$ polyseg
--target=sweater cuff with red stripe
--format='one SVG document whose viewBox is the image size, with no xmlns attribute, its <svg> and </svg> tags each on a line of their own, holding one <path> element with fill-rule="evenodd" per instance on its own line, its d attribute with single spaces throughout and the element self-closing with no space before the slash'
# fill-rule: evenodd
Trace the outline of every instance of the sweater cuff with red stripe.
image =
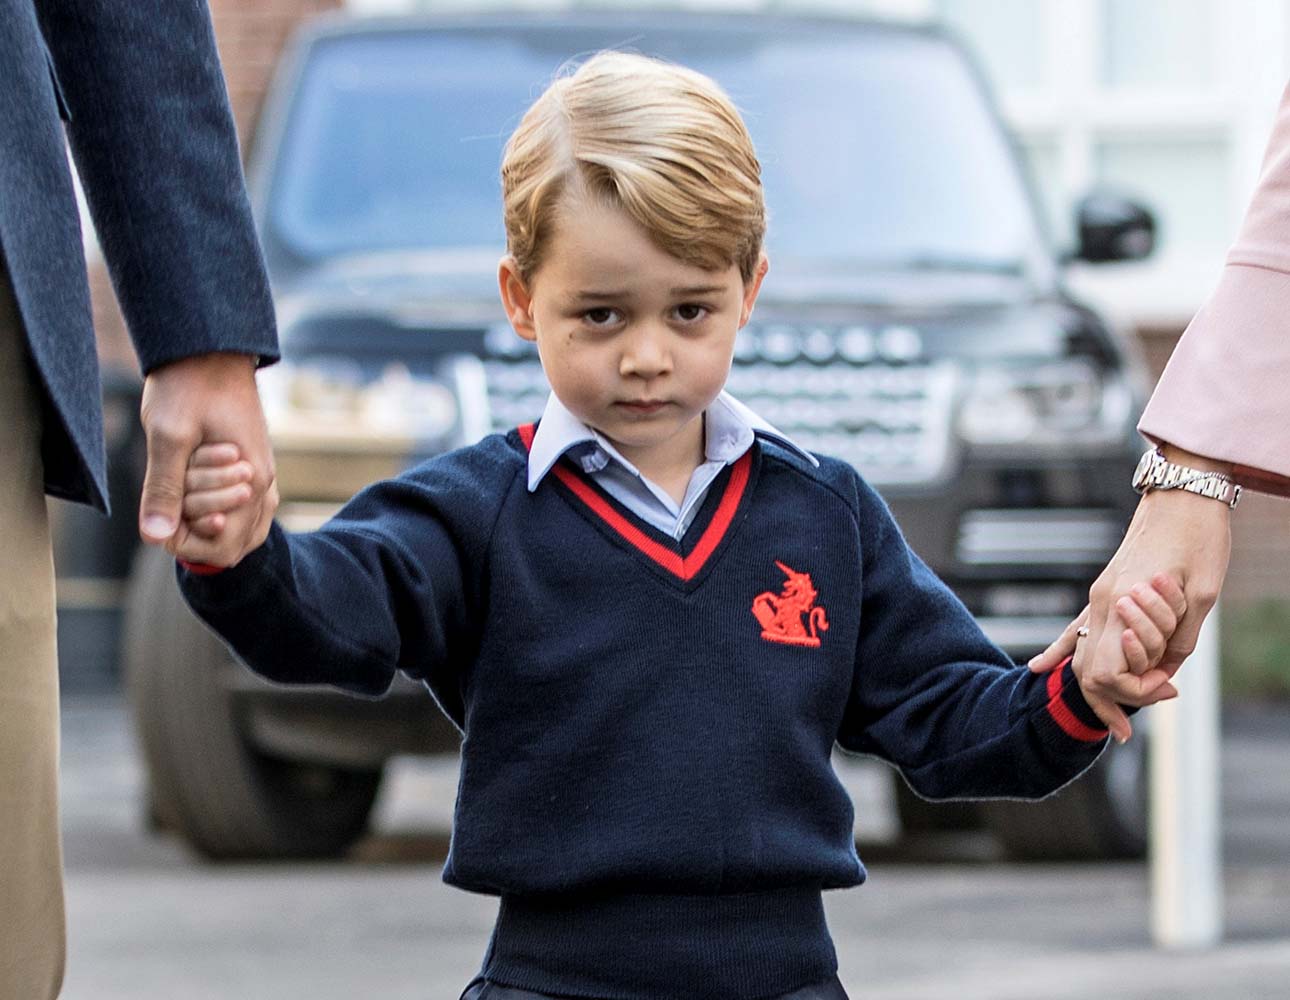
<svg viewBox="0 0 1290 1000">
<path fill-rule="evenodd" d="M 1085 699 L 1068 657 L 1061 665 L 1050 672 L 1047 677 L 1047 689 L 1048 699 L 1045 707 L 1049 717 L 1061 731 L 1074 740 L 1087 743 L 1100 742 L 1108 736 L 1109 731 Z"/>
<path fill-rule="evenodd" d="M 197 576 L 212 576 L 224 572 L 224 568 L 213 565 L 201 563 L 196 563 L 177 557 L 176 562 L 181 568 Z"/>
</svg>

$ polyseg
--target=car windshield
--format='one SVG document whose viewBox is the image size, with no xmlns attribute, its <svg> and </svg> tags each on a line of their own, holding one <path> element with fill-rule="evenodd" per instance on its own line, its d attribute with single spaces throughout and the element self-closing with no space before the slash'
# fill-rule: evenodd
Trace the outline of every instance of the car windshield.
<svg viewBox="0 0 1290 1000">
<path fill-rule="evenodd" d="M 767 245 L 774 261 L 791 269 L 906 268 L 1019 273 L 1041 246 L 1033 211 L 1010 151 L 963 59 L 936 36 L 889 30 L 851 30 L 814 25 L 808 30 L 612 34 L 551 30 L 370 31 L 322 38 L 310 51 L 283 135 L 269 201 L 269 239 L 303 260 L 390 251 L 500 251 L 504 245 L 498 173 L 503 144 L 523 112 L 567 59 L 608 45 L 655 54 L 695 67 L 721 82 L 745 116 L 762 162 L 770 222 Z"/>
</svg>

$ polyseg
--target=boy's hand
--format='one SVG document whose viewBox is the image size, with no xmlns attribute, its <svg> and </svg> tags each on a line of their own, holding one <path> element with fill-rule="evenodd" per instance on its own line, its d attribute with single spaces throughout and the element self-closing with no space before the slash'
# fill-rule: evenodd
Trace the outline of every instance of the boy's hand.
<svg viewBox="0 0 1290 1000">
<path fill-rule="evenodd" d="M 230 443 L 202 445 L 194 451 L 185 474 L 181 525 L 168 547 L 178 559 L 199 563 L 209 556 L 210 542 L 218 539 L 227 522 L 227 515 L 251 502 L 253 493 L 252 486 L 253 470 L 250 463 L 240 458 L 239 448 Z"/>
<path fill-rule="evenodd" d="M 1049 672 L 1073 655 L 1072 665 L 1086 700 L 1119 741 L 1124 743 L 1131 735 L 1131 726 L 1120 705 L 1141 707 L 1176 697 L 1178 693 L 1171 682 L 1172 671 L 1156 668 L 1166 654 L 1168 642 L 1186 611 L 1186 600 L 1177 582 L 1168 574 L 1156 574 L 1150 585 L 1138 584 L 1112 608 L 1107 628 L 1122 629 L 1120 639 L 1123 652 L 1132 672 L 1119 675 L 1112 690 L 1091 683 L 1087 650 L 1077 648 L 1080 628 L 1088 624 L 1089 608 L 1085 608 L 1050 647 L 1029 662 L 1030 670 L 1039 673 Z"/>
<path fill-rule="evenodd" d="M 1168 644 L 1187 609 L 1187 601 L 1181 588 L 1172 576 L 1162 573 L 1153 578 L 1152 584 L 1138 583 L 1115 606 L 1115 612 L 1126 627 L 1121 635 L 1121 644 L 1126 659 L 1133 673 L 1141 678 L 1162 662 L 1168 650 Z M 1178 693 L 1171 685 L 1167 685 L 1172 698 Z M 1171 679 L 1173 671 L 1164 675 Z"/>
</svg>

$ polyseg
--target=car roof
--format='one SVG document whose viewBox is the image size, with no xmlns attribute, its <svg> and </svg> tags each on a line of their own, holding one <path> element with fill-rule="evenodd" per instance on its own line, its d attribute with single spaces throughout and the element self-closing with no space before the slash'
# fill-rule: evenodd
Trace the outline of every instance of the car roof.
<svg viewBox="0 0 1290 1000">
<path fill-rule="evenodd" d="M 558 33 L 571 30 L 662 31 L 674 34 L 720 32 L 766 37 L 794 33 L 805 35 L 846 33 L 857 34 L 889 34 L 907 37 L 946 38 L 949 33 L 933 22 L 898 21 L 869 16 L 854 16 L 806 12 L 798 13 L 710 10 L 698 8 L 648 8 L 581 7 L 568 8 L 504 10 L 402 15 L 356 15 L 339 12 L 320 16 L 301 30 L 305 39 L 341 35 L 417 31 L 489 30 L 502 34 Z M 629 35 L 623 44 L 631 44 Z"/>
</svg>

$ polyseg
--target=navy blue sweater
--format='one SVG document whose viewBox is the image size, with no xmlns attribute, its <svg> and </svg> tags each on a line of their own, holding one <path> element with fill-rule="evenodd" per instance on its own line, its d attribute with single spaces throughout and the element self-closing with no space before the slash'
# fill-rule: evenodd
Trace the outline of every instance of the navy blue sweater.
<svg viewBox="0 0 1290 1000">
<path fill-rule="evenodd" d="M 1045 679 L 1013 664 L 986 639 L 966 609 L 908 547 L 881 498 L 843 462 L 824 458 L 818 469 L 764 438 L 718 477 L 687 535 L 678 543 L 640 521 L 564 460 L 533 494 L 525 486 L 529 427 L 437 458 L 363 492 L 317 532 L 290 536 L 275 526 L 267 542 L 233 570 L 207 577 L 180 571 L 187 599 L 254 670 L 275 681 L 326 683 L 376 696 L 400 669 L 422 680 L 465 737 L 453 835 L 443 878 L 456 886 L 503 897 L 484 973 L 504 983 L 550 993 L 622 1000 L 770 996 L 831 975 L 837 964 L 823 915 L 820 891 L 864 881 L 853 838 L 853 809 L 830 764 L 833 743 L 892 762 L 918 792 L 930 797 L 1044 796 L 1072 779 L 1096 759 L 1106 737 L 1068 668 Z"/>
</svg>

